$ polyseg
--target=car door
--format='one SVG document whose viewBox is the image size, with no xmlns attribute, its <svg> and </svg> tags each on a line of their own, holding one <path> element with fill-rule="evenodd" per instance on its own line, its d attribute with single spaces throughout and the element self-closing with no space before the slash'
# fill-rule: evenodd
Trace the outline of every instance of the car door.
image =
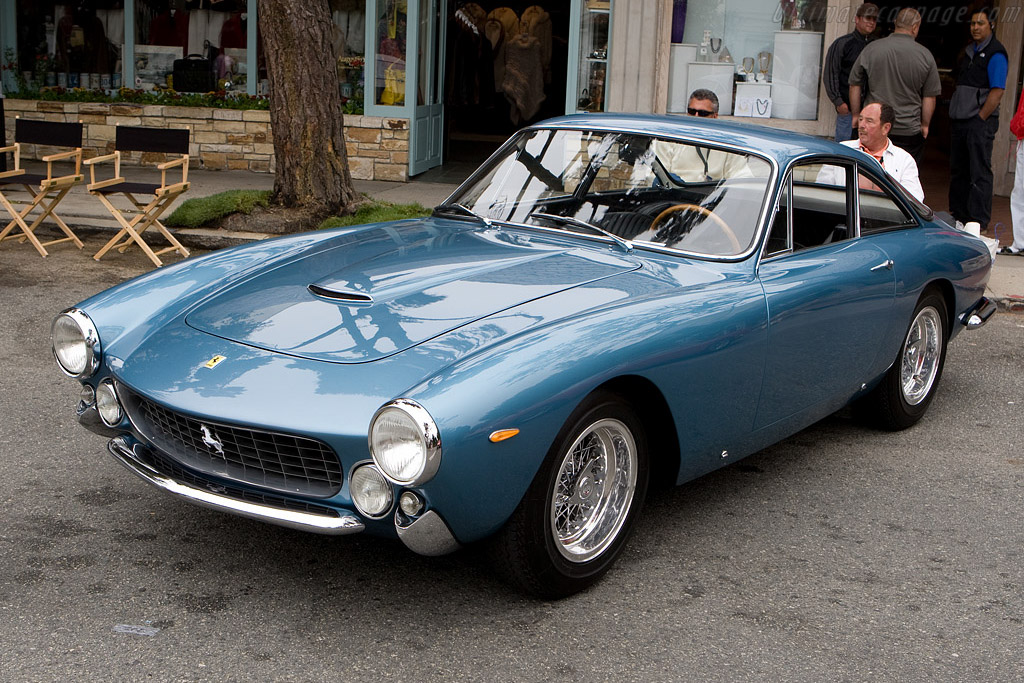
<svg viewBox="0 0 1024 683">
<path fill-rule="evenodd" d="M 809 422 L 835 410 L 865 383 L 887 329 L 896 289 L 892 261 L 878 245 L 860 235 L 857 204 L 856 163 L 811 161 L 796 163 L 787 176 L 758 272 L 768 308 L 767 351 L 763 387 L 755 420 L 755 430 L 791 417 L 805 416 Z"/>
</svg>

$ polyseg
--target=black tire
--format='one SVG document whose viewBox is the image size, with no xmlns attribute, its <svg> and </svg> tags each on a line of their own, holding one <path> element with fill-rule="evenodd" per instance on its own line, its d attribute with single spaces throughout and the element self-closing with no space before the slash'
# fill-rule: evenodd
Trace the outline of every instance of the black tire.
<svg viewBox="0 0 1024 683">
<path fill-rule="evenodd" d="M 917 423 L 926 412 L 936 392 L 944 365 L 947 341 L 949 336 L 946 304 L 942 296 L 933 291 L 924 294 L 915 309 L 896 360 L 879 385 L 861 401 L 861 408 L 866 417 L 878 427 L 892 431 L 905 429 Z"/>
<path fill-rule="evenodd" d="M 611 567 L 624 546 L 645 499 L 648 484 L 649 460 L 646 438 L 640 421 L 629 407 L 616 395 L 600 392 L 592 395 L 577 408 L 560 431 L 525 496 L 507 523 L 491 542 L 492 558 L 496 567 L 511 583 L 525 592 L 547 600 L 565 597 L 590 586 Z M 588 465 L 571 472 L 562 467 L 571 463 Z M 615 476 L 609 484 L 606 467 L 615 469 Z"/>
</svg>

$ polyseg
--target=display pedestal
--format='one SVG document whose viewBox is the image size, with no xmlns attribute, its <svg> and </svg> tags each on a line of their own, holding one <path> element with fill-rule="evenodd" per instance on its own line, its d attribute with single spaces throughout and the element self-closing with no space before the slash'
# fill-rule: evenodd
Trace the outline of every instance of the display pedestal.
<svg viewBox="0 0 1024 683">
<path fill-rule="evenodd" d="M 772 108 L 774 118 L 810 120 L 817 119 L 818 90 L 820 82 L 821 57 L 823 33 L 807 31 L 780 31 L 775 33 L 772 66 Z"/>
<path fill-rule="evenodd" d="M 709 89 L 719 97 L 719 115 L 731 115 L 733 108 L 733 89 L 735 69 L 735 64 L 711 62 L 712 63 L 691 63 L 688 67 L 688 73 L 687 86 L 690 92 L 700 88 Z"/>
<path fill-rule="evenodd" d="M 696 61 L 697 45 L 689 44 L 672 44 L 670 50 L 670 60 L 669 87 L 667 113 L 685 113 L 689 99 L 688 65 Z"/>
</svg>

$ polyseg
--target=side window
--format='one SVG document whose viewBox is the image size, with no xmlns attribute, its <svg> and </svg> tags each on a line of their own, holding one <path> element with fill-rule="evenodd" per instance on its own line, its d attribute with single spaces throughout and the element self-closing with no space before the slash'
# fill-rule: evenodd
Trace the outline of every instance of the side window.
<svg viewBox="0 0 1024 683">
<path fill-rule="evenodd" d="M 792 216 L 792 241 L 794 251 L 825 245 L 852 238 L 854 234 L 850 228 L 852 224 L 851 195 L 847 180 L 851 175 L 851 167 L 845 163 L 825 164 L 819 163 L 797 163 L 792 170 L 791 212 Z"/>
<path fill-rule="evenodd" d="M 785 253 L 791 250 L 791 244 L 789 228 L 792 185 L 792 177 L 790 174 L 786 180 L 779 198 L 777 209 L 773 218 L 771 228 L 765 248 L 765 256 L 771 256 Z"/>
<path fill-rule="evenodd" d="M 864 235 L 887 230 L 913 226 L 917 223 L 886 190 L 875 183 L 871 177 L 861 170 L 858 175 L 858 196 L 860 219 L 860 233 Z"/>
</svg>

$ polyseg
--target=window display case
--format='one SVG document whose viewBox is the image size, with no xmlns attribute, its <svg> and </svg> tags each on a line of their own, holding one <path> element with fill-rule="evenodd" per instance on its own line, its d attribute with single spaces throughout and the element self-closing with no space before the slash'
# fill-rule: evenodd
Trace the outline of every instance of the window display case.
<svg viewBox="0 0 1024 683">
<path fill-rule="evenodd" d="M 577 111 L 605 112 L 609 49 L 611 30 L 611 0 L 583 0 L 580 4 L 581 8 L 579 41 L 578 70 L 575 107 Z"/>
</svg>

